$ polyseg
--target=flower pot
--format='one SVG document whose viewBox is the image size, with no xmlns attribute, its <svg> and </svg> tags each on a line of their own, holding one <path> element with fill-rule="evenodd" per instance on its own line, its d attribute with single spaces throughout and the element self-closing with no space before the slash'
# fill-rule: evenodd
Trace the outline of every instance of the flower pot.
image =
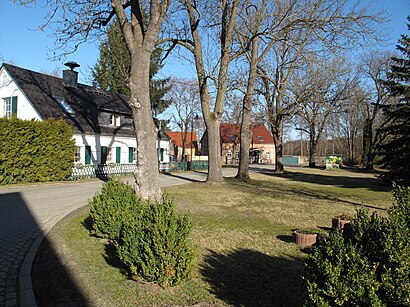
<svg viewBox="0 0 410 307">
<path fill-rule="evenodd" d="M 318 235 L 317 233 L 313 233 L 309 231 L 300 230 L 296 230 L 294 231 L 295 241 L 297 245 L 306 246 L 310 246 L 314 245 L 317 241 L 317 237 Z"/>
<path fill-rule="evenodd" d="M 351 221 L 347 219 L 339 218 L 341 217 L 337 217 L 332 219 L 332 228 L 335 228 L 343 230 L 346 227 L 350 227 Z M 349 226 L 346 226 L 347 225 Z"/>
</svg>

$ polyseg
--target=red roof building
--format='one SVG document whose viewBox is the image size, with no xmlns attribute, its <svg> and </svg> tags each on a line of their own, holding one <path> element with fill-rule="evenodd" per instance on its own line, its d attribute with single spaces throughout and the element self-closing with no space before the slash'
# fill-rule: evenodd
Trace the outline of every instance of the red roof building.
<svg viewBox="0 0 410 307">
<path fill-rule="evenodd" d="M 250 162 L 255 163 L 274 164 L 274 153 L 275 147 L 273 137 L 266 127 L 260 124 L 258 125 L 253 125 L 251 129 L 252 133 L 252 138 L 250 148 Z M 221 145 L 221 158 L 225 164 L 237 163 L 239 162 L 240 142 L 240 124 L 221 123 L 220 129 Z M 207 134 L 206 131 L 203 138 L 201 141 L 203 151 L 202 154 L 207 154 Z"/>
</svg>

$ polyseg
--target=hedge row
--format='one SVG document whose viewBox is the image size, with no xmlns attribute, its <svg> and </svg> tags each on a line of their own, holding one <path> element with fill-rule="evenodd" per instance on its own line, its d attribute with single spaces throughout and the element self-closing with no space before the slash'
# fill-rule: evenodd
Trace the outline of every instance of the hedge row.
<svg viewBox="0 0 410 307">
<path fill-rule="evenodd" d="M 27 121 L 15 118 L 8 119 L 4 118 L 0 118 L 0 184 L 6 184 L 24 182 L 36 182 L 64 180 L 70 175 L 75 151 L 75 142 L 73 139 L 73 131 L 71 127 L 62 120 Z"/>
</svg>

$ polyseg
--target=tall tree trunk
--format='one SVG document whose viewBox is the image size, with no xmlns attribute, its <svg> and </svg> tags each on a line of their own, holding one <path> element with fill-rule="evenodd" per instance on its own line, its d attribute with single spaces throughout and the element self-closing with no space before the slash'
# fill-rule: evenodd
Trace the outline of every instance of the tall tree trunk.
<svg viewBox="0 0 410 307">
<path fill-rule="evenodd" d="M 315 139 L 314 138 L 310 138 L 309 143 L 309 167 L 316 167 L 315 158 L 317 149 L 317 145 L 318 145 Z"/>
<path fill-rule="evenodd" d="M 259 40 L 257 36 L 252 39 L 251 51 L 249 75 L 248 76 L 247 90 L 243 100 L 242 119 L 240 137 L 240 159 L 238 172 L 235 178 L 244 181 L 250 180 L 249 173 L 249 156 L 250 144 L 252 136 L 251 125 L 251 115 L 252 101 L 254 93 L 255 87 L 255 83 L 257 76 L 257 68 L 259 61 L 258 57 L 259 47 Z"/>
<path fill-rule="evenodd" d="M 366 169 L 372 170 L 374 168 L 373 163 L 374 156 L 373 155 L 373 121 L 372 121 L 368 119 L 365 123 L 363 131 L 363 149 L 362 162 Z"/>
<path fill-rule="evenodd" d="M 224 182 L 222 171 L 221 149 L 220 138 L 220 119 L 212 118 L 206 122 L 207 131 L 208 137 L 208 160 L 213 162 L 208 164 L 208 171 L 207 182 L 211 184 L 219 184 Z"/>
<path fill-rule="evenodd" d="M 137 143 L 137 167 L 134 174 L 136 186 L 135 187 L 137 193 L 144 198 L 149 198 L 160 199 L 161 193 L 159 181 L 159 177 L 156 145 L 157 131 L 153 118 L 149 94 L 149 80 L 150 58 L 150 52 L 133 53 L 130 78 L 130 91 L 131 89 L 130 105 L 132 110 Z"/>
<path fill-rule="evenodd" d="M 282 136 L 280 132 L 280 130 L 276 130 L 275 128 L 275 133 L 273 133 L 273 137 L 275 146 L 275 168 L 274 172 L 277 173 L 283 173 L 284 171 L 283 158 L 283 147 Z"/>
</svg>

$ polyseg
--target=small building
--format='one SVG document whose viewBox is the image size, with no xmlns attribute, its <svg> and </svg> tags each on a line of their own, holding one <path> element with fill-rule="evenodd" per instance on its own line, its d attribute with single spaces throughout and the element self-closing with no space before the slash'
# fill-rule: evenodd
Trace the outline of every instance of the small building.
<svg viewBox="0 0 410 307">
<path fill-rule="evenodd" d="M 252 137 L 250 147 L 250 163 L 267 164 L 275 164 L 274 155 L 275 147 L 273 138 L 271 134 L 265 126 L 261 124 L 256 124 L 251 126 Z M 222 162 L 226 164 L 236 164 L 239 162 L 240 148 L 240 124 L 221 123 L 220 128 L 221 154 Z M 206 131 L 201 141 L 202 155 L 208 155 L 207 149 L 208 137 Z"/>
<path fill-rule="evenodd" d="M 50 118 L 62 119 L 73 127 L 77 150 L 74 160 L 76 164 L 88 165 L 111 164 L 134 164 L 136 160 L 136 154 L 137 146 L 131 110 L 128 104 L 129 97 L 101 90 L 97 88 L 78 83 L 78 72 L 74 71 L 78 64 L 69 61 L 68 66 L 72 69 L 64 70 L 62 78 L 52 76 L 32 71 L 8 64 L 3 64 L 0 71 L 0 117 L 7 117 L 16 116 L 21 119 L 30 120 L 42 120 Z M 160 163 L 169 163 L 169 155 L 168 155 L 170 140 L 168 136 L 160 131 L 157 139 L 158 157 L 151 157 L 157 159 Z"/>
<path fill-rule="evenodd" d="M 170 153 L 170 160 L 178 162 L 181 161 L 187 161 L 191 162 L 192 161 L 197 160 L 198 146 L 197 137 L 196 132 L 185 132 L 185 147 L 184 145 L 184 132 L 167 132 L 167 134 L 171 140 Z"/>
</svg>

